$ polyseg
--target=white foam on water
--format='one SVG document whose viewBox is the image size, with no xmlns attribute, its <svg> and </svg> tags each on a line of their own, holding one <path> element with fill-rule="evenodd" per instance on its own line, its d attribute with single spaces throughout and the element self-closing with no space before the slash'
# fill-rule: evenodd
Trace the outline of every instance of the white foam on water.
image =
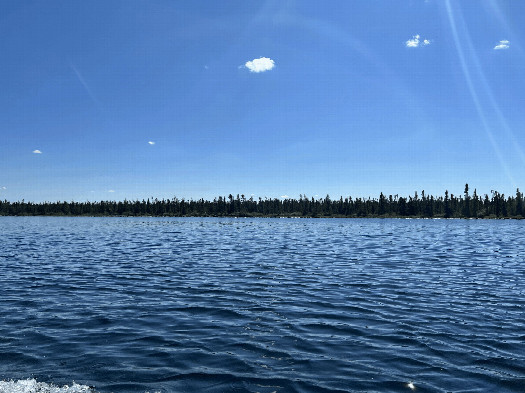
<svg viewBox="0 0 525 393">
<path fill-rule="evenodd" d="M 61 387 L 53 384 L 38 382 L 34 379 L 24 379 L 26 380 L 10 381 L 0 381 L 0 393 L 98 393 L 95 389 L 86 385 L 82 385 L 74 383 L 71 386 L 65 385 Z M 153 392 L 157 393 L 161 392 Z"/>
<path fill-rule="evenodd" d="M 61 387 L 46 383 L 38 382 L 34 379 L 24 379 L 26 380 L 10 381 L 0 381 L 0 393 L 95 393 L 95 390 L 85 385 L 81 385 L 74 383 L 71 386 L 65 385 Z"/>
</svg>

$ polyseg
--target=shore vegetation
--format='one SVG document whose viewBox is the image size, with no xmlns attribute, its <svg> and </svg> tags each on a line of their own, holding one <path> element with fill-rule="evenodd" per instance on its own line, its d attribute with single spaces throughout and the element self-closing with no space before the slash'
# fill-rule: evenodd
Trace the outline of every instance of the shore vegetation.
<svg viewBox="0 0 525 393">
<path fill-rule="evenodd" d="M 243 195 L 220 196 L 211 200 L 200 199 L 196 200 L 183 198 L 112 201 L 86 202 L 45 202 L 37 203 L 22 201 L 12 202 L 5 200 L 0 202 L 0 216 L 158 216 L 181 217 L 339 217 L 356 218 L 360 217 L 409 218 L 512 218 L 521 219 L 524 215 L 524 194 L 517 189 L 514 196 L 506 196 L 496 191 L 491 191 L 491 195 L 478 195 L 475 189 L 471 195 L 467 183 L 462 195 L 451 194 L 447 191 L 441 196 L 426 195 L 425 191 L 415 192 L 413 196 L 386 195 L 381 193 L 378 198 L 362 198 L 342 197 L 332 200 L 328 194 L 323 198 L 317 198 L 300 195 L 299 199 L 289 198 L 247 198 Z"/>
</svg>

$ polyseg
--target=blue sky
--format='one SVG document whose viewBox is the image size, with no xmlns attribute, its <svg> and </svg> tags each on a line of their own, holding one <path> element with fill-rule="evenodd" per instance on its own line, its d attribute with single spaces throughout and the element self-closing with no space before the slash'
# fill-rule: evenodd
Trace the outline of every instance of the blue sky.
<svg viewBox="0 0 525 393">
<path fill-rule="evenodd" d="M 377 197 L 381 192 L 406 196 L 425 189 L 426 194 L 462 193 L 466 181 L 481 194 L 495 190 L 512 195 L 518 186 L 525 190 L 525 25 L 525 2 L 502 0 L 311 1 L 76 1 L 0 1 L 0 198 L 11 200 L 113 200 L 154 198 L 210 198 L 231 193 L 257 197 L 348 196 Z"/>
</svg>

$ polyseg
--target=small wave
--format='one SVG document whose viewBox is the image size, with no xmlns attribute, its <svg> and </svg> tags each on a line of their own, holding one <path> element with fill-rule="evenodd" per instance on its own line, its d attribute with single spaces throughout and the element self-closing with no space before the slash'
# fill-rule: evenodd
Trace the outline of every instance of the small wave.
<svg viewBox="0 0 525 393">
<path fill-rule="evenodd" d="M 0 393 L 97 393 L 92 387 L 73 383 L 71 386 L 67 385 L 61 387 L 41 382 L 38 382 L 34 379 L 24 379 L 26 380 L 10 381 L 0 381 Z"/>
</svg>

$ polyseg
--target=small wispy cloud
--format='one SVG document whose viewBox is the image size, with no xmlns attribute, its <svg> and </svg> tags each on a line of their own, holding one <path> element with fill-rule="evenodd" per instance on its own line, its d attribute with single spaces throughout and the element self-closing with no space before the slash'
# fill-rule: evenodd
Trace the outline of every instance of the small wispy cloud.
<svg viewBox="0 0 525 393">
<path fill-rule="evenodd" d="M 412 36 L 412 39 L 410 39 L 405 42 L 405 46 L 408 48 L 416 48 L 422 46 L 426 46 L 431 44 L 431 40 L 425 39 L 421 40 L 421 36 L 419 34 Z"/>
<path fill-rule="evenodd" d="M 500 40 L 498 44 L 492 49 L 497 50 L 509 49 L 510 45 L 510 41 L 506 40 Z"/>
<path fill-rule="evenodd" d="M 6 190 L 8 188 L 4 186 L 0 188 L 3 190 Z"/>
<path fill-rule="evenodd" d="M 42 152 L 40 150 L 36 149 L 37 150 L 33 150 L 32 153 L 37 154 L 42 154 Z"/>
<path fill-rule="evenodd" d="M 114 193 L 115 191 L 111 189 L 107 191 L 110 193 Z"/>
<path fill-rule="evenodd" d="M 244 67 L 246 67 L 251 72 L 258 73 L 267 71 L 271 70 L 275 67 L 275 63 L 272 59 L 265 57 L 260 57 L 262 58 L 254 59 L 245 63 Z"/>
<path fill-rule="evenodd" d="M 155 145 L 155 142 L 153 141 L 148 141 L 148 144 L 151 145 Z"/>
<path fill-rule="evenodd" d="M 284 199 L 288 199 L 291 198 L 287 195 L 281 195 L 281 198 Z"/>
</svg>

